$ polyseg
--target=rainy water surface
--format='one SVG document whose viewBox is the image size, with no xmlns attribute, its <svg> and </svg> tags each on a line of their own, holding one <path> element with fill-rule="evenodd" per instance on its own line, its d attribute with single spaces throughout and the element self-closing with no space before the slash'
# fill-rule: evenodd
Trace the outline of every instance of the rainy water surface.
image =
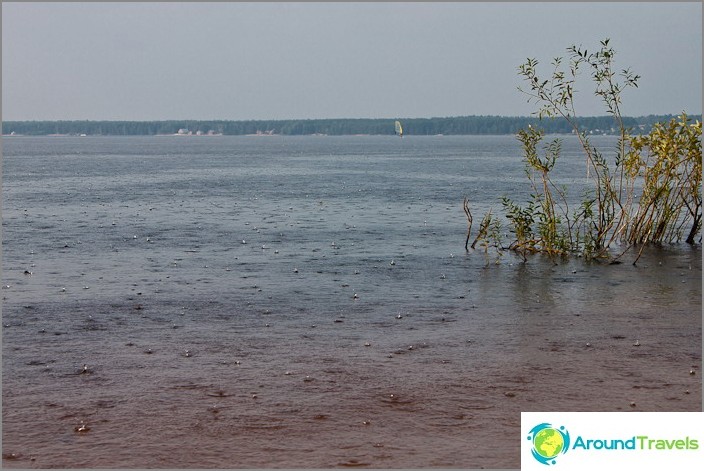
<svg viewBox="0 0 704 471">
<path fill-rule="evenodd" d="M 647 250 L 637 265 L 592 265 L 580 259 L 552 260 L 536 257 L 524 264 L 508 254 L 497 265 L 481 251 L 466 253 L 463 196 L 469 196 L 477 221 L 489 208 L 499 213 L 503 194 L 522 200 L 529 194 L 517 141 L 512 137 L 272 137 L 9 138 L 3 140 L 2 362 L 3 467 L 220 468 L 332 468 L 519 467 L 520 411 L 701 411 L 701 250 L 684 245 Z M 584 162 L 573 142 L 565 141 L 564 172 L 558 177 L 577 197 L 586 181 Z M 607 149 L 616 143 L 606 136 L 597 141 Z"/>
</svg>

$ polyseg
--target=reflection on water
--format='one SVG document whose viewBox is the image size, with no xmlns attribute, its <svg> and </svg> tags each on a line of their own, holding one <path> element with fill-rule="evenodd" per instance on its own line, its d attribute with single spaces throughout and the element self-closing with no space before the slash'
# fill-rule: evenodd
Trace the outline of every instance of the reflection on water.
<svg viewBox="0 0 704 471">
<path fill-rule="evenodd" d="M 534 257 L 525 264 L 507 254 L 499 264 L 487 263 L 482 253 L 464 253 L 465 222 L 461 201 L 467 194 L 479 212 L 497 206 L 501 195 L 527 193 L 516 141 L 511 137 L 361 138 L 159 138 L 7 139 L 3 144 L 3 465 L 7 467 L 183 467 L 195 468 L 346 467 L 519 467 L 518 442 L 498 445 L 496 438 L 516 435 L 522 410 L 632 410 L 700 410 L 701 400 L 701 251 L 686 246 L 648 250 L 635 268 L 628 263 L 612 266 Z M 575 147 L 565 143 L 567 166 L 584 169 Z"/>
</svg>

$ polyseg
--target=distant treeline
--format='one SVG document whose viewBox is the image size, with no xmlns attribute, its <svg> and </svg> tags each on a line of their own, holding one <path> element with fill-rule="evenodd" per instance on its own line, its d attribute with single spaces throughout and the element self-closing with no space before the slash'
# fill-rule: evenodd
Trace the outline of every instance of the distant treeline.
<svg viewBox="0 0 704 471">
<path fill-rule="evenodd" d="M 309 135 L 315 134 L 334 135 L 352 135 L 359 134 L 382 135 L 394 134 L 394 119 L 311 119 L 307 120 L 265 120 L 233 121 L 215 120 L 211 121 L 193 120 L 146 121 L 6 121 L 2 123 L 2 134 L 31 135 L 102 135 L 109 136 L 143 135 L 200 134 L 246 135 L 253 134 Z M 563 119 L 538 119 L 533 117 L 475 116 L 401 119 L 405 135 L 497 135 L 514 134 L 530 125 L 544 129 L 547 134 L 572 133 L 569 124 Z M 617 127 L 612 116 L 578 118 L 579 126 L 585 131 L 597 134 L 613 134 Z M 668 122 L 675 115 L 651 115 L 642 117 L 625 117 L 623 123 L 635 133 L 648 132 L 655 122 Z M 701 120 L 701 115 L 691 117 Z"/>
</svg>

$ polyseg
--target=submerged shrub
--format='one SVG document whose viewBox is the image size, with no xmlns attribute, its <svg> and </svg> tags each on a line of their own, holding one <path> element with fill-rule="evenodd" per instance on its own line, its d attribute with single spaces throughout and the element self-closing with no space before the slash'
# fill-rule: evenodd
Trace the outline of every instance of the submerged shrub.
<svg viewBox="0 0 704 471">
<path fill-rule="evenodd" d="M 516 238 L 506 245 L 495 239 L 493 245 L 498 250 L 513 250 L 524 258 L 531 253 L 555 255 L 579 254 L 590 259 L 607 259 L 613 261 L 621 256 L 632 246 L 657 243 L 686 241 L 692 245 L 702 226 L 701 180 L 702 176 L 701 122 L 690 123 L 685 113 L 667 123 L 657 123 L 647 136 L 634 136 L 624 125 L 621 113 L 621 93 L 627 87 L 636 87 L 640 77 L 627 69 L 616 72 L 614 64 L 615 52 L 606 38 L 596 52 L 590 53 L 580 47 L 568 47 L 568 64 L 565 70 L 563 57 L 554 59 L 552 76 L 544 80 L 537 72 L 538 60 L 529 59 L 519 67 L 519 73 L 528 84 L 527 90 L 519 89 L 538 105 L 537 117 L 561 117 L 570 124 L 585 154 L 587 175 L 593 187 L 585 193 L 577 209 L 571 212 L 566 189 L 553 184 L 551 173 L 560 159 L 562 141 L 558 138 L 543 144 L 544 132 L 531 127 L 520 131 L 517 136 L 522 145 L 526 174 L 532 189 L 531 199 L 523 207 L 506 196 L 501 200 L 510 231 Z M 583 65 L 587 67 L 595 84 L 594 94 L 602 100 L 608 113 L 613 116 L 620 135 L 613 164 L 592 144 L 587 133 L 581 130 L 576 119 L 574 96 L 576 79 Z M 627 248 L 615 257 L 610 250 L 618 242 Z M 471 231 L 471 214 L 465 200 L 465 211 L 470 221 L 467 241 Z M 487 227 L 483 226 L 477 239 L 486 239 Z M 500 239 L 496 229 L 493 236 Z"/>
<path fill-rule="evenodd" d="M 648 135 L 629 137 L 630 150 L 623 164 L 631 185 L 638 179 L 642 180 L 643 187 L 627 228 L 622 237 L 625 242 L 633 244 L 680 242 L 683 238 L 688 243 L 693 244 L 702 224 L 702 200 L 701 191 L 702 169 L 702 154 L 701 143 L 702 123 L 697 121 L 691 124 L 685 113 L 677 119 L 673 119 L 668 123 L 657 123 Z M 688 231 L 685 239 L 684 232 Z"/>
</svg>

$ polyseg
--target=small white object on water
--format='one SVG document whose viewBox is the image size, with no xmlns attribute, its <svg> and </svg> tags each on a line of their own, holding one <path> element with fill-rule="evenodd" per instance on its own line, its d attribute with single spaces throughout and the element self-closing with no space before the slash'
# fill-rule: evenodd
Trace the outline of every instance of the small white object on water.
<svg viewBox="0 0 704 471">
<path fill-rule="evenodd" d="M 279 250 L 275 250 L 274 253 L 277 254 L 279 253 Z"/>
<path fill-rule="evenodd" d="M 358 299 L 359 297 L 357 293 L 354 293 L 353 297 L 354 299 Z"/>
<path fill-rule="evenodd" d="M 694 370 L 690 370 L 689 374 L 691 375 L 695 375 L 696 374 Z"/>
<path fill-rule="evenodd" d="M 299 272 L 297 268 L 294 268 L 293 271 L 294 273 L 298 273 Z"/>
<path fill-rule="evenodd" d="M 446 279 L 446 275 L 445 274 L 441 274 L 440 278 L 442 279 Z"/>
<path fill-rule="evenodd" d="M 246 244 L 246 240 L 244 238 L 241 243 L 244 244 Z"/>
<path fill-rule="evenodd" d="M 634 344 L 632 345 L 635 346 L 639 346 L 641 345 L 639 341 L 640 340 L 636 340 Z"/>
<path fill-rule="evenodd" d="M 586 347 L 591 347 L 591 345 L 588 341 L 586 344 Z"/>
<path fill-rule="evenodd" d="M 86 425 L 82 420 L 80 425 L 75 427 L 75 432 L 82 433 L 84 433 L 90 430 L 90 426 Z"/>
<path fill-rule="evenodd" d="M 369 342 L 365 342 L 364 346 L 369 347 L 371 344 Z"/>
<path fill-rule="evenodd" d="M 397 313 L 396 319 L 401 319 L 403 316 L 399 313 L 398 315 Z"/>
</svg>

